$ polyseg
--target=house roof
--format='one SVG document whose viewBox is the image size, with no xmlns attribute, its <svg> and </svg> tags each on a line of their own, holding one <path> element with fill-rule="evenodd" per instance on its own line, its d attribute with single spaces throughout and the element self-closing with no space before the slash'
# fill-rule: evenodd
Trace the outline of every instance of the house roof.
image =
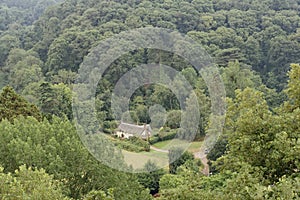
<svg viewBox="0 0 300 200">
<path fill-rule="evenodd" d="M 138 125 L 131 124 L 125 123 L 122 122 L 118 127 L 119 130 L 124 132 L 138 136 L 142 136 L 142 135 L 147 133 L 143 133 L 146 131 L 150 132 L 151 134 L 152 130 L 149 124 L 140 126 Z"/>
</svg>

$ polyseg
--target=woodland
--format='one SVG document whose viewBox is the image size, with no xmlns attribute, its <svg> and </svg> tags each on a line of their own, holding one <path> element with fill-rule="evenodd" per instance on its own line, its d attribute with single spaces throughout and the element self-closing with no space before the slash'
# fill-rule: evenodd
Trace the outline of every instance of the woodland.
<svg viewBox="0 0 300 200">
<path fill-rule="evenodd" d="M 75 199 L 92 200 L 157 199 L 258 200 L 262 199 L 277 200 L 300 200 L 300 0 L 294 0 L 101 0 L 1 0 L 0 5 L 0 193 L 0 199 Z M 210 176 L 202 174 L 203 164 L 191 152 L 180 149 L 171 149 L 167 156 L 172 161 L 175 154 L 181 156 L 165 168 L 159 168 L 156 163 L 149 160 L 143 168 L 145 172 L 137 173 L 118 171 L 97 160 L 82 143 L 75 124 L 76 119 L 81 118 L 85 113 L 74 114 L 73 99 L 80 66 L 91 51 L 104 40 L 120 33 L 143 27 L 155 27 L 173 30 L 188 36 L 201 45 L 213 59 L 218 68 L 226 93 L 226 116 L 222 134 L 206 156 L 209 162 Z M 200 105 L 193 104 L 190 97 L 183 100 L 187 111 L 181 111 L 180 101 L 170 89 L 158 84 L 150 84 L 139 87 L 130 98 L 129 112 L 124 114 L 124 121 L 141 125 L 150 123 L 156 133 L 147 141 L 135 137 L 127 140 L 111 137 L 117 146 L 124 150 L 143 153 L 151 151 L 150 146 L 172 139 L 181 131 L 181 117 L 188 112 L 199 109 L 199 121 L 193 142 L 202 142 L 209 133 L 212 101 L 205 81 L 192 65 L 178 55 L 163 50 L 142 48 L 125 54 L 114 61 L 106 70 L 97 85 L 94 104 L 96 109 L 97 130 L 109 137 L 116 131 L 119 122 L 114 118 L 111 102 L 114 87 L 122 75 L 140 65 L 154 63 L 170 66 L 184 76 L 191 86 Z M 161 115 L 148 112 L 153 105 L 162 105 L 167 116 L 164 124 L 160 119 Z M 130 170 L 124 159 L 112 153 L 110 162 Z M 186 93 L 184 86 L 179 92 Z M 83 102 L 87 106 L 93 102 Z M 95 119 L 82 119 L 90 122 Z"/>
</svg>

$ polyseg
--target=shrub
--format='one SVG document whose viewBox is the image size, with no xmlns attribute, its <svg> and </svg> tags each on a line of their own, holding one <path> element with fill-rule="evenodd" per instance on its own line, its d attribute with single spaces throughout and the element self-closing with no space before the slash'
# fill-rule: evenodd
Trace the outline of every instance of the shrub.
<svg viewBox="0 0 300 200">
<path fill-rule="evenodd" d="M 162 141 L 174 139 L 177 133 L 177 130 L 168 130 L 168 132 L 160 132 L 158 135 L 158 136 L 160 139 L 160 141 Z"/>
<path fill-rule="evenodd" d="M 103 131 L 104 133 L 108 133 L 110 134 L 114 132 L 114 131 L 118 126 L 116 121 L 104 121 L 103 124 Z"/>
<path fill-rule="evenodd" d="M 194 160 L 194 157 L 192 153 L 185 151 L 183 150 L 185 149 L 177 148 L 173 148 L 169 150 L 169 155 L 168 153 L 169 161 L 169 173 L 174 174 L 176 174 L 177 168 L 184 164 L 185 163 L 189 160 Z"/>
<path fill-rule="evenodd" d="M 134 137 L 130 137 L 129 140 L 131 143 L 137 146 L 145 148 L 144 149 L 144 151 L 150 151 L 150 145 L 147 141 L 140 139 L 142 138 Z"/>
<path fill-rule="evenodd" d="M 173 130 L 167 127 L 166 127 L 162 129 L 159 134 L 151 137 L 149 141 L 150 144 L 152 145 L 158 142 L 163 141 L 174 139 L 177 133 L 177 130 Z"/>
<path fill-rule="evenodd" d="M 180 127 L 181 118 L 181 114 L 182 114 L 180 110 L 173 110 L 169 112 L 167 117 L 166 126 L 172 128 L 170 129 L 175 129 Z"/>
<path fill-rule="evenodd" d="M 125 141 L 118 140 L 120 141 L 115 142 L 116 146 L 120 147 L 122 149 L 133 152 L 138 152 L 136 153 L 144 151 L 144 148 L 139 146 L 135 145 L 132 144 L 127 141 L 123 140 Z"/>
<path fill-rule="evenodd" d="M 135 152 L 150 151 L 150 144 L 148 142 L 141 139 L 137 137 L 130 137 L 130 139 L 126 139 L 122 140 L 119 139 L 113 140 L 114 144 L 122 149 L 133 152 Z"/>
<path fill-rule="evenodd" d="M 154 136 L 149 139 L 149 143 L 152 145 L 160 141 L 161 141 L 159 137 L 158 136 Z"/>
</svg>

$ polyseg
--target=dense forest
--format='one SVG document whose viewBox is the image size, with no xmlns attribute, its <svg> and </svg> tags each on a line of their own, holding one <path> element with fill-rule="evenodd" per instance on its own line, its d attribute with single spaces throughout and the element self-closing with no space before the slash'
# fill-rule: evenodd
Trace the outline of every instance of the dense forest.
<svg viewBox="0 0 300 200">
<path fill-rule="evenodd" d="M 300 6 L 300 0 L 165 0 L 128 0 L 1 0 L 0 6 L 0 126 L 0 199 L 153 199 L 250 199 L 300 199 Z M 94 158 L 97 149 L 87 149 L 75 124 L 78 119 L 87 120 L 83 123 L 96 123 L 97 134 L 87 134 L 87 138 L 97 148 L 102 145 L 100 135 L 104 135 L 121 150 L 143 154 L 153 151 L 153 147 L 175 138 L 182 139 L 183 132 L 192 131 L 195 136 L 191 142 L 201 144 L 211 133 L 211 125 L 215 123 L 211 109 L 213 103 L 207 83 L 191 63 L 174 53 L 158 49 L 142 48 L 131 51 L 119 57 L 106 69 L 97 85 L 93 101 L 83 101 L 82 106 L 88 107 L 93 104 L 96 109 L 95 118 L 82 119 L 85 113 L 78 113 L 74 117 L 74 90 L 78 85 L 78 74 L 85 60 L 101 42 L 123 32 L 146 27 L 158 27 L 180 32 L 200 44 L 207 52 L 217 66 L 226 92 L 226 115 L 222 134 L 211 149 L 206 149 L 210 175 L 201 173 L 205 165 L 191 152 L 178 148 L 170 149 L 167 156 L 170 162 L 164 169 L 150 159 L 139 173 L 129 173 L 133 169 L 120 154 L 113 152 L 104 152 L 105 160 L 125 170 L 113 169 Z M 130 98 L 129 105 L 130 111 L 122 114 L 122 121 L 138 125 L 151 124 L 155 134 L 146 140 L 138 138 L 120 139 L 114 136 L 119 123 L 111 107 L 114 88 L 123 75 L 143 64 L 154 64 L 171 66 L 187 80 L 195 95 L 199 105 L 195 104 L 180 79 L 175 79 L 172 83 L 186 99 L 178 99 L 172 90 L 160 84 L 149 84 L 138 87 Z M 200 113 L 197 119 L 197 130 L 181 130 L 182 118 L 197 109 Z M 175 161 L 173 156 L 181 154 Z M 181 101 L 185 107 L 183 111 Z M 189 118 L 185 123 L 189 125 Z"/>
</svg>

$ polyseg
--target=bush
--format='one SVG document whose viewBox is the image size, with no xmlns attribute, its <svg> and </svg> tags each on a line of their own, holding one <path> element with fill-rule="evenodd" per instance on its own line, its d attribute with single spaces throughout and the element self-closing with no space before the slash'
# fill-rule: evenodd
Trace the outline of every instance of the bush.
<svg viewBox="0 0 300 200">
<path fill-rule="evenodd" d="M 119 140 L 120 141 L 116 141 L 115 144 L 117 146 L 122 149 L 133 152 L 137 152 L 136 153 L 144 151 L 144 148 L 136 145 L 134 145 L 127 141 L 123 141 Z"/>
<path fill-rule="evenodd" d="M 168 153 L 169 161 L 169 173 L 172 174 L 176 174 L 177 168 L 181 166 L 189 160 L 194 160 L 194 157 L 192 153 L 185 151 L 183 150 L 185 149 L 177 148 L 173 148 L 169 150 L 169 155 Z"/>
<path fill-rule="evenodd" d="M 142 138 L 134 137 L 130 137 L 129 140 L 131 143 L 137 146 L 143 147 L 144 149 L 144 151 L 150 151 L 150 145 L 147 141 L 140 139 Z"/>
<path fill-rule="evenodd" d="M 130 139 L 126 139 L 122 140 L 119 139 L 113 140 L 114 144 L 122 149 L 133 152 L 135 152 L 150 151 L 150 144 L 148 142 L 141 139 L 137 137 L 130 137 Z"/>
<path fill-rule="evenodd" d="M 173 130 L 167 127 L 163 129 L 162 129 L 159 134 L 151 137 L 149 141 L 150 144 L 152 145 L 158 142 L 163 141 L 174 139 L 177 133 L 177 130 Z"/>
<path fill-rule="evenodd" d="M 103 124 L 103 131 L 104 133 L 108 133 L 110 134 L 114 132 L 114 131 L 118 126 L 117 122 L 115 121 L 104 121 Z"/>
<path fill-rule="evenodd" d="M 175 129 L 180 127 L 181 118 L 181 114 L 182 114 L 180 110 L 173 110 L 169 112 L 167 117 L 166 126 L 172 129 Z"/>
<path fill-rule="evenodd" d="M 171 129 L 166 132 L 160 132 L 158 135 L 158 136 L 160 139 L 160 141 L 162 141 L 174 139 L 177 133 L 177 130 L 176 129 L 172 130 Z"/>
<path fill-rule="evenodd" d="M 159 137 L 158 136 L 154 136 L 149 139 L 149 143 L 152 145 L 160 141 L 161 141 Z"/>
</svg>

